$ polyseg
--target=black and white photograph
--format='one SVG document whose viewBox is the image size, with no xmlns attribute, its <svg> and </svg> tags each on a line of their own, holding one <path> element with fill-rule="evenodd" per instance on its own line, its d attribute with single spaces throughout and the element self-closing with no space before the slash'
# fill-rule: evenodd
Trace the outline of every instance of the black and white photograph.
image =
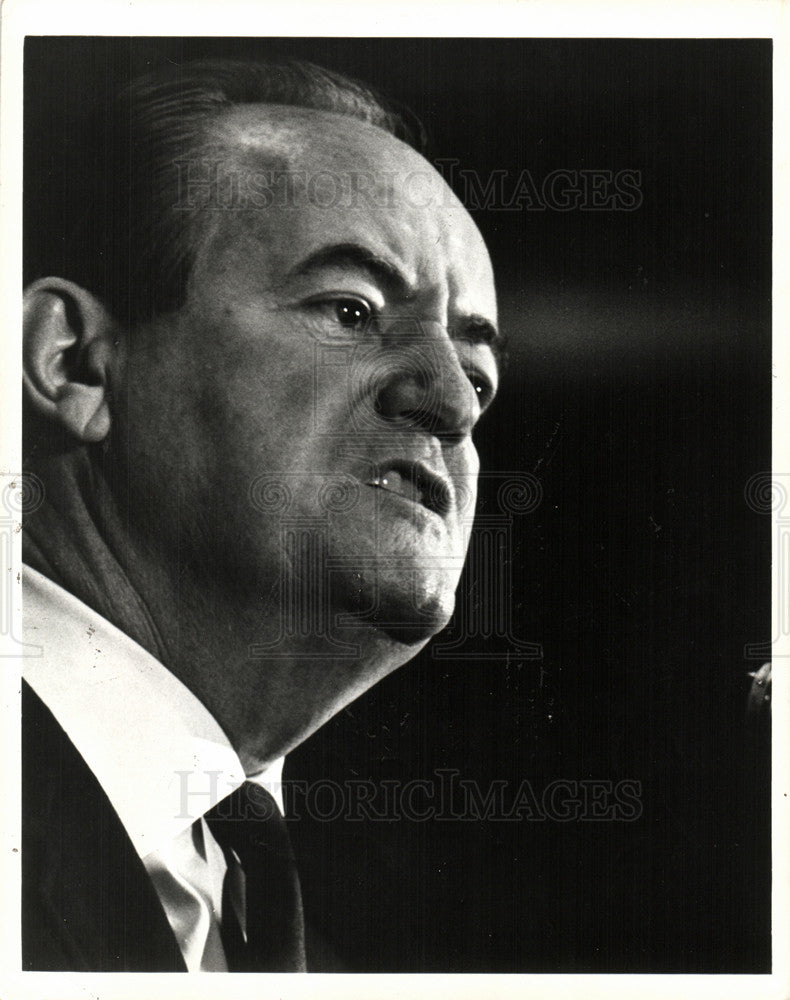
<svg viewBox="0 0 790 1000">
<path fill-rule="evenodd" d="M 22 65 L 18 266 L 11 287 L 17 447 L 3 471 L 6 671 L 6 711 L 15 717 L 18 825 L 7 837 L 15 881 L 2 909 L 16 949 L 12 995 L 68 997 L 63 973 L 307 973 L 306 997 L 349 977 L 348 996 L 375 975 L 410 974 L 397 996 L 468 995 L 528 995 L 541 976 L 651 976 L 648 996 L 699 996 L 682 977 L 741 977 L 745 996 L 785 996 L 778 981 L 776 813 L 772 806 L 772 666 L 789 625 L 786 569 L 790 484 L 777 460 L 775 325 L 774 217 L 775 41 L 769 34 L 709 37 L 570 37 L 483 33 L 449 38 L 423 29 L 415 5 L 409 35 L 351 30 L 268 32 L 264 17 L 208 34 L 182 17 L 183 31 L 58 31 L 27 25 L 17 53 Z M 245 976 L 218 987 L 268 997 L 270 979 Z M 180 997 L 182 978 L 124 994 Z M 190 976 L 209 996 L 216 979 Z"/>
</svg>

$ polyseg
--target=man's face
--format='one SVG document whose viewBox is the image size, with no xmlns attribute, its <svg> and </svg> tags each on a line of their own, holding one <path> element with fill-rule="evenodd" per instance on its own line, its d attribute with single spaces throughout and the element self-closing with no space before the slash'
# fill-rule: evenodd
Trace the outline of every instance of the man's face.
<svg viewBox="0 0 790 1000">
<path fill-rule="evenodd" d="M 176 558 L 243 595 L 287 607 L 283 629 L 330 631 L 342 640 L 334 614 L 348 611 L 408 644 L 422 643 L 448 621 L 473 518 L 478 459 L 471 431 L 496 390 L 498 368 L 490 341 L 497 315 L 489 254 L 471 218 L 426 160 L 388 134 L 347 117 L 298 109 L 249 106 L 235 110 L 217 132 L 224 156 L 222 178 L 235 177 L 201 207 L 205 236 L 191 274 L 184 308 L 135 333 L 128 348 L 128 402 L 117 437 L 134 472 L 146 468 L 145 488 L 159 509 L 157 542 Z M 271 183 L 272 157 L 287 161 L 292 173 Z M 204 163 L 193 165 L 192 179 L 207 175 Z"/>
</svg>

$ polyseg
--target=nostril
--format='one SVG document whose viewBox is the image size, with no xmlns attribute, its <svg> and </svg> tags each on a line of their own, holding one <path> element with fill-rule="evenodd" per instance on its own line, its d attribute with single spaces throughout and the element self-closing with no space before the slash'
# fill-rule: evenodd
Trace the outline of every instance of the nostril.
<svg viewBox="0 0 790 1000">
<path fill-rule="evenodd" d="M 466 438 L 466 433 L 457 425 L 448 425 L 443 418 L 441 413 L 427 409 L 421 409 L 403 412 L 400 417 L 404 426 L 421 428 L 436 438 L 443 444 L 447 446 L 454 446 L 461 443 Z"/>
<path fill-rule="evenodd" d="M 437 421 L 428 409 L 423 408 L 402 411 L 401 420 L 410 425 L 423 427 L 432 432 Z"/>
<path fill-rule="evenodd" d="M 375 398 L 376 412 L 387 419 L 400 422 L 411 422 L 416 419 L 424 420 L 430 412 L 430 393 L 422 381 L 410 376 L 393 379 L 380 389 Z"/>
<path fill-rule="evenodd" d="M 465 372 L 448 367 L 430 372 L 415 364 L 408 369 L 404 366 L 390 369 L 379 383 L 373 394 L 376 416 L 402 428 L 425 430 L 447 445 L 455 445 L 468 436 L 475 421 L 477 403 L 470 405 L 470 385 Z"/>
<path fill-rule="evenodd" d="M 462 444 L 468 435 L 465 431 L 455 430 L 442 430 L 436 427 L 433 432 L 442 444 L 449 447 L 453 447 Z"/>
</svg>

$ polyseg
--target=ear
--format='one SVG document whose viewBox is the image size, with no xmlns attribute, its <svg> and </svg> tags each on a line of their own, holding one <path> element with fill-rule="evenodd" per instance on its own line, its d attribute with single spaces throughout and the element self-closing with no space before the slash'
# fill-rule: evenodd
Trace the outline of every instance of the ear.
<svg viewBox="0 0 790 1000">
<path fill-rule="evenodd" d="M 25 290 L 23 310 L 23 381 L 27 397 L 39 413 L 63 425 L 74 437 L 87 444 L 104 440 L 110 429 L 111 420 L 108 402 L 111 366 L 115 356 L 116 324 L 104 306 L 93 295 L 74 283 L 60 278 L 43 278 L 34 283 Z"/>
</svg>

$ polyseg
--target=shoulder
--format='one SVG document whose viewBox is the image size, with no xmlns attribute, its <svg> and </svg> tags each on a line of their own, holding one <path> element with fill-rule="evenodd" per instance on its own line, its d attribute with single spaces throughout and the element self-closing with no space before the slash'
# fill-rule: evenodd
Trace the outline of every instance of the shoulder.
<svg viewBox="0 0 790 1000">
<path fill-rule="evenodd" d="M 41 698 L 23 681 L 22 708 L 22 904 L 23 968 L 41 970 L 127 971 L 163 971 L 182 968 L 179 948 L 143 865 L 100 784 Z"/>
</svg>

